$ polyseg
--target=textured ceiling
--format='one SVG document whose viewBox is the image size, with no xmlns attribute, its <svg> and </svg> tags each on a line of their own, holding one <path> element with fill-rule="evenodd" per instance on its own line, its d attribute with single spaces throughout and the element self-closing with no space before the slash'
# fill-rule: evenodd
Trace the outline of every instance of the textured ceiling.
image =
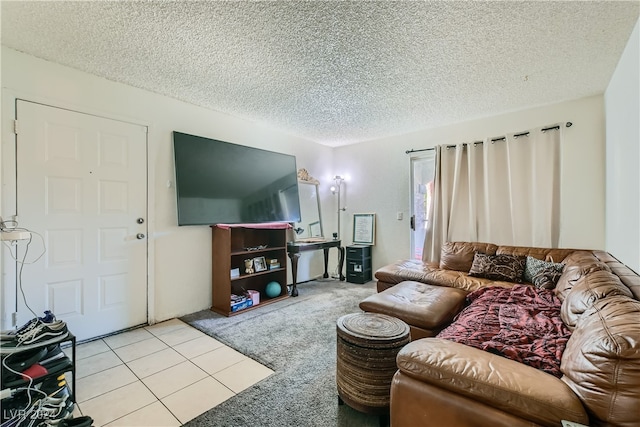
<svg viewBox="0 0 640 427">
<path fill-rule="evenodd" d="M 596 1 L 475 2 L 465 1 L 389 2 L 326 2 L 116 1 L 44 1 L 1 1 L 2 45 L 115 81 L 251 120 L 330 146 L 353 143 L 531 107 L 603 93 L 639 15 L 640 2 Z"/>
</svg>

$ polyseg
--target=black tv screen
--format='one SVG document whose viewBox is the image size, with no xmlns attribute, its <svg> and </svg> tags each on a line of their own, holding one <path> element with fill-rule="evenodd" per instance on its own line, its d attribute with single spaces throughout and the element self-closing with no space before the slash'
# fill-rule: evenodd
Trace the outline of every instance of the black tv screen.
<svg viewBox="0 0 640 427">
<path fill-rule="evenodd" d="M 178 216 L 178 225 L 201 225 L 274 222 L 300 222 L 300 214 L 296 160 L 294 156 L 192 135 L 174 131 L 173 136 Z"/>
</svg>

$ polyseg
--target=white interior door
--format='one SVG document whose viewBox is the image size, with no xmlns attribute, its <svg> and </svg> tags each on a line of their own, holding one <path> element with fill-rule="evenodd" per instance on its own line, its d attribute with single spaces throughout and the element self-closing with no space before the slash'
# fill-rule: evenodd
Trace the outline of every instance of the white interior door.
<svg viewBox="0 0 640 427">
<path fill-rule="evenodd" d="M 428 209 L 432 199 L 435 168 L 435 152 L 432 150 L 422 152 L 420 155 L 411 158 L 411 186 L 412 190 L 411 205 L 411 257 L 418 260 L 422 260 L 424 242 L 428 220 Z"/>
<path fill-rule="evenodd" d="M 16 207 L 19 226 L 40 233 L 47 251 L 41 259 L 22 268 L 21 283 L 27 303 L 39 316 L 48 308 L 60 319 L 66 321 L 70 331 L 79 339 L 91 338 L 147 322 L 147 222 L 146 127 L 24 101 L 17 101 L 18 132 L 17 137 L 17 194 Z M 18 326 L 33 317 L 18 291 Z M 37 256 L 38 236 L 34 235 L 32 245 Z"/>
</svg>

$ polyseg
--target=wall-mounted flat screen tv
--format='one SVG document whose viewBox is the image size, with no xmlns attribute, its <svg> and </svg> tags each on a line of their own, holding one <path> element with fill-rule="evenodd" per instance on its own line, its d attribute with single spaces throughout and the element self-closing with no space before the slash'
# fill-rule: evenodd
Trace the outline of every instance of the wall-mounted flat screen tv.
<svg viewBox="0 0 640 427">
<path fill-rule="evenodd" d="M 173 139 L 177 197 L 178 225 L 201 225 L 276 222 L 300 222 L 300 214 L 296 160 L 294 156 L 173 131 Z"/>
</svg>

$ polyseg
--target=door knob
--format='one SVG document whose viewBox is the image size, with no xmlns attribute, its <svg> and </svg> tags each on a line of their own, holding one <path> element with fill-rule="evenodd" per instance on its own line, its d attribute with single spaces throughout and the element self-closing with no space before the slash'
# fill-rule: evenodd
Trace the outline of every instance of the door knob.
<svg viewBox="0 0 640 427">
<path fill-rule="evenodd" d="M 138 233 L 136 236 L 137 239 L 144 239 L 145 237 L 146 236 L 142 233 Z"/>
<path fill-rule="evenodd" d="M 139 224 L 143 224 L 144 223 L 144 219 L 140 217 L 141 218 L 139 218 L 135 221 Z"/>
</svg>

